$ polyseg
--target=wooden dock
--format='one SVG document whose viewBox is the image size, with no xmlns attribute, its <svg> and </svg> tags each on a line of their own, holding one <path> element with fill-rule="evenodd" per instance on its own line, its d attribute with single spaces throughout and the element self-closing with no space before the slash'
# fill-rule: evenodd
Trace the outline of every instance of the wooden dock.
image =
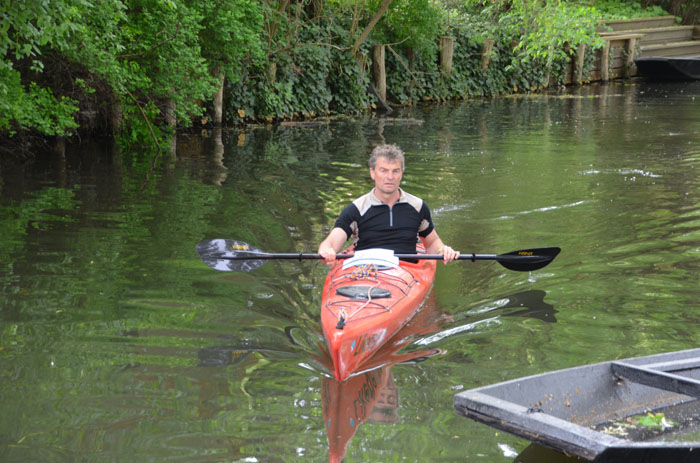
<svg viewBox="0 0 700 463">
<path fill-rule="evenodd" d="M 685 58 L 700 55 L 700 26 L 692 25 L 677 25 L 674 16 L 662 16 L 656 17 L 609 21 L 599 27 L 599 35 L 606 42 L 595 68 L 588 76 L 588 80 L 592 81 L 599 80 L 605 81 L 613 78 L 638 76 L 638 70 L 634 60 L 641 58 L 660 58 L 681 57 Z M 602 63 L 608 63 L 607 69 Z M 571 82 L 576 82 L 573 76 Z"/>
</svg>

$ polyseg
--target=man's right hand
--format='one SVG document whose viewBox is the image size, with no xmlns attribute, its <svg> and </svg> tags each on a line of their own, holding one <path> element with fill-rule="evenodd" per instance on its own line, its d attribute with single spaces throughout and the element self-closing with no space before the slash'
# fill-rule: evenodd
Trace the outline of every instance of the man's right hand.
<svg viewBox="0 0 700 463">
<path fill-rule="evenodd" d="M 333 228 L 325 240 L 319 245 L 318 254 L 321 255 L 323 263 L 330 265 L 334 263 L 336 259 L 336 253 L 348 239 L 348 237 L 343 229 L 339 228 Z"/>
<path fill-rule="evenodd" d="M 331 265 L 335 262 L 336 258 L 336 253 L 334 249 L 329 246 L 324 247 L 319 247 L 318 254 L 322 256 L 322 261 L 324 264 Z"/>
</svg>

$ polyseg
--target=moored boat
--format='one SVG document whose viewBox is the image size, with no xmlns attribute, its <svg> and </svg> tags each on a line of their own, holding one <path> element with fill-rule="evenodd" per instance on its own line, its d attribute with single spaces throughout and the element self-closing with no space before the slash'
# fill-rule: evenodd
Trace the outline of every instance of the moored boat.
<svg viewBox="0 0 700 463">
<path fill-rule="evenodd" d="M 462 392 L 454 395 L 454 404 L 457 411 L 467 417 L 569 455 L 600 463 L 652 462 L 657 463 L 687 463 L 700 461 L 700 445 L 698 419 L 700 413 L 700 349 L 687 350 L 581 366 L 512 380 Z"/>
<path fill-rule="evenodd" d="M 700 79 L 700 55 L 695 55 L 691 56 L 655 57 L 636 58 L 635 63 L 637 70 L 637 75 L 644 77 L 651 80 L 662 81 L 690 81 Z"/>
<path fill-rule="evenodd" d="M 342 381 L 359 369 L 398 331 L 408 322 L 420 307 L 432 286 L 436 269 L 436 260 L 420 259 L 416 262 L 400 261 L 394 265 L 381 258 L 375 260 L 363 258 L 359 260 L 336 261 L 326 277 L 322 298 L 321 322 L 328 350 L 333 363 L 335 377 Z M 423 243 L 418 242 L 417 253 L 426 252 Z"/>
</svg>

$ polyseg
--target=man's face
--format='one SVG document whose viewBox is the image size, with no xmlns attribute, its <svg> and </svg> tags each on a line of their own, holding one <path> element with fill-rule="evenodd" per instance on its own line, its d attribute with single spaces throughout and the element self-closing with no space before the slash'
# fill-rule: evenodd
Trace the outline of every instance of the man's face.
<svg viewBox="0 0 700 463">
<path fill-rule="evenodd" d="M 400 185 L 402 174 L 402 166 L 400 161 L 389 161 L 383 157 L 379 157 L 374 168 L 370 170 L 371 178 L 374 180 L 376 189 L 383 194 L 389 196 L 396 192 Z"/>
</svg>

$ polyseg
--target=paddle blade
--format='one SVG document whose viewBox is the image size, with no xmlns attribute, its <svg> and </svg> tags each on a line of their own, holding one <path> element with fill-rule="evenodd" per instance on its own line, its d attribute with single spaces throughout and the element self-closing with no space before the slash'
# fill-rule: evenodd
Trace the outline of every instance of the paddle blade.
<svg viewBox="0 0 700 463">
<path fill-rule="evenodd" d="M 263 253 L 259 250 L 243 242 L 227 239 L 213 239 L 215 240 L 202 241 L 196 246 L 197 252 L 204 263 L 212 268 L 216 270 L 230 272 L 247 272 L 255 269 L 264 264 L 266 260 L 260 258 Z"/>
<path fill-rule="evenodd" d="M 496 259 L 501 265 L 510 270 L 519 271 L 533 271 L 545 267 L 558 255 L 561 250 L 559 247 L 544 248 L 521 250 L 505 254 L 497 255 Z"/>
</svg>

